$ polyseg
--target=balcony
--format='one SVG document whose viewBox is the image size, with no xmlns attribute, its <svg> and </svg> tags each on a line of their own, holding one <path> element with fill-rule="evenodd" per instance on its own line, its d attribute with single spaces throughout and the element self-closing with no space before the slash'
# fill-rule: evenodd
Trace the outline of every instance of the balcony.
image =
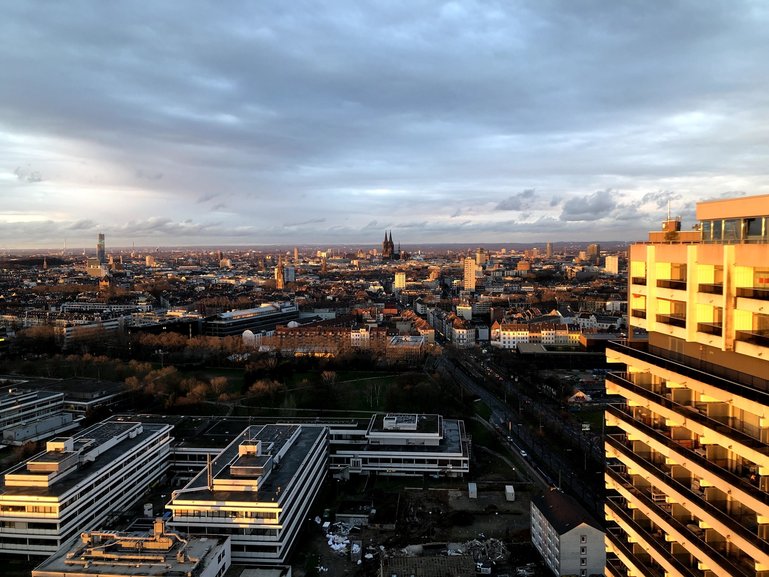
<svg viewBox="0 0 769 577">
<path fill-rule="evenodd" d="M 634 536 L 642 540 L 654 551 L 654 555 L 659 559 L 663 559 L 682 575 L 689 577 L 698 577 L 699 573 L 694 565 L 686 565 L 670 553 L 668 546 L 662 538 L 662 534 L 656 535 L 652 534 L 629 514 L 622 500 L 615 498 L 608 498 L 606 502 L 607 507 L 615 518 L 620 519 L 633 531 Z M 650 575 L 666 575 L 662 565 L 650 566 L 644 559 L 640 559 L 633 553 L 631 548 L 624 546 L 622 551 L 638 565 L 650 571 Z M 615 539 L 611 539 L 613 545 Z"/>
<path fill-rule="evenodd" d="M 679 290 L 686 290 L 687 286 L 687 280 L 671 279 L 657 279 L 657 288 L 665 288 Z"/>
<path fill-rule="evenodd" d="M 632 382 L 626 373 L 610 373 L 606 375 L 607 381 L 614 383 L 645 399 L 694 421 L 711 430 L 719 433 L 741 444 L 769 456 L 769 446 L 760 440 L 758 430 L 745 426 L 742 420 L 728 417 L 724 417 L 719 421 L 698 411 L 696 407 L 689 405 L 682 405 L 674 402 L 666 397 L 653 392 Z"/>
<path fill-rule="evenodd" d="M 769 380 L 744 373 L 693 357 L 656 347 L 647 347 L 643 344 L 628 345 L 626 341 L 609 341 L 607 345 L 607 352 L 614 351 L 626 355 L 643 362 L 672 371 L 679 375 L 693 379 L 760 403 L 769 405 Z"/>
<path fill-rule="evenodd" d="M 658 323 L 662 323 L 682 328 L 686 328 L 686 317 L 679 315 L 673 315 L 659 314 L 655 316 Z"/>
<path fill-rule="evenodd" d="M 698 292 L 703 293 L 710 294 L 723 295 L 723 284 L 719 283 L 700 283 L 698 286 Z"/>
<path fill-rule="evenodd" d="M 631 316 L 636 318 L 645 319 L 646 319 L 646 310 L 640 309 L 632 309 L 631 312 Z"/>
<path fill-rule="evenodd" d="M 702 539 L 698 531 L 693 530 L 692 524 L 671 516 L 668 511 L 653 502 L 649 496 L 613 470 L 607 469 L 606 475 L 633 495 L 634 499 L 656 514 L 660 519 L 664 519 L 675 531 L 703 553 L 712 559 L 734 577 L 741 575 L 748 577 L 755 577 L 755 571 L 753 567 L 736 564 L 737 560 L 733 560 Z M 648 534 L 632 518 L 628 513 L 626 508 L 611 498 L 607 498 L 606 504 L 616 518 L 620 518 L 633 528 L 648 544 L 653 546 L 657 552 L 675 564 L 677 569 L 684 575 L 700 574 L 693 566 L 691 569 L 682 563 L 681 559 L 672 555 L 662 544 L 664 540 Z M 696 555 L 698 551 L 689 551 L 692 555 Z"/>
<path fill-rule="evenodd" d="M 644 285 L 644 287 L 647 283 L 647 277 L 635 276 L 631 278 L 631 283 L 637 285 Z"/>
<path fill-rule="evenodd" d="M 744 475 L 739 475 L 726 469 L 728 462 L 719 463 L 706 459 L 703 451 L 698 448 L 691 448 L 685 444 L 686 440 L 672 440 L 667 431 L 658 430 L 649 425 L 635 419 L 629 411 L 624 411 L 615 406 L 608 406 L 607 413 L 620 419 L 630 421 L 634 427 L 642 432 L 655 442 L 667 447 L 687 460 L 708 471 L 719 479 L 724 484 L 738 489 L 747 494 L 752 498 L 764 504 L 769 506 L 769 494 L 762 491 L 752 482 L 749 472 L 746 471 Z"/>
<path fill-rule="evenodd" d="M 755 299 L 760 300 L 769 300 L 769 288 L 749 287 L 740 287 L 736 289 L 736 295 L 739 297 L 743 297 Z"/>
<path fill-rule="evenodd" d="M 697 323 L 697 331 L 703 333 L 718 336 L 722 336 L 723 330 L 723 325 L 720 323 Z"/>
<path fill-rule="evenodd" d="M 743 331 L 737 331 L 735 338 L 738 341 L 746 342 L 752 344 L 763 347 L 769 347 L 769 329 L 761 329 L 763 330 Z"/>
</svg>

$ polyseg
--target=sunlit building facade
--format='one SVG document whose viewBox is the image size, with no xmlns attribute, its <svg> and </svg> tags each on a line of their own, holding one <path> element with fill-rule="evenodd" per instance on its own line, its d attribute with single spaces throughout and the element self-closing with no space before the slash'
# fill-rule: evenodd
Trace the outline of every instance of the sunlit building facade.
<svg viewBox="0 0 769 577">
<path fill-rule="evenodd" d="M 607 361 L 624 364 L 627 370 L 607 375 L 607 393 L 620 395 L 624 402 L 606 409 L 607 576 L 763 577 L 769 574 L 769 195 L 698 203 L 697 208 L 698 229 L 682 232 L 678 220 L 668 220 L 661 232 L 650 234 L 650 242 L 631 246 L 629 257 L 629 340 L 607 345 Z"/>
</svg>

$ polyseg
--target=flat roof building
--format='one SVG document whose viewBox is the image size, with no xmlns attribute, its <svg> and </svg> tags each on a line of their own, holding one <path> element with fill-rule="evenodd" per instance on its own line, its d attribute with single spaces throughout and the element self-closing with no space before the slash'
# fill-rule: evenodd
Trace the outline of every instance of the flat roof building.
<svg viewBox="0 0 769 577">
<path fill-rule="evenodd" d="M 288 302 L 282 303 L 265 303 L 256 308 L 238 310 L 221 313 L 205 320 L 204 330 L 207 335 L 216 336 L 240 336 L 247 330 L 257 333 L 274 331 L 278 324 L 285 324 L 299 318 L 299 309 L 296 304 Z"/>
<path fill-rule="evenodd" d="M 52 555 L 32 571 L 32 577 L 133 577 L 141 575 L 147 577 L 161 577 L 173 575 L 195 577 L 219 577 L 227 571 L 231 562 L 230 538 L 196 538 L 166 530 L 163 521 L 159 519 L 155 521 L 152 533 L 126 533 L 99 531 L 85 531 L 75 540 Z"/>
<path fill-rule="evenodd" d="M 277 564 L 284 563 L 303 521 L 326 476 L 328 460 L 328 428 L 320 426 L 296 425 L 262 425 L 248 427 L 182 489 L 174 492 L 167 506 L 172 512 L 171 526 L 191 534 L 203 536 L 229 536 L 232 541 L 232 557 L 234 562 L 252 564 Z"/>
<path fill-rule="evenodd" d="M 73 437 L 59 437 L 47 442 L 46 450 L 5 471 L 0 484 L 0 553 L 30 556 L 52 554 L 77 533 L 96 528 L 113 512 L 124 510 L 164 473 L 168 465 L 171 425 L 111 420 L 89 427 Z"/>
</svg>

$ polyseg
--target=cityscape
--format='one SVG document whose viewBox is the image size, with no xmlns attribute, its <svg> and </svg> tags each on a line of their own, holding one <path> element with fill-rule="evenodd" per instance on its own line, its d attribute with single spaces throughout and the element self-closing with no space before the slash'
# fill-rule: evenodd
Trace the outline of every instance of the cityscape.
<svg viewBox="0 0 769 577">
<path fill-rule="evenodd" d="M 20 573 L 36 576 L 105 574 L 278 575 L 352 574 L 367 575 L 513 575 L 760 574 L 765 560 L 766 440 L 769 315 L 763 310 L 769 294 L 769 195 L 699 202 L 691 229 L 669 214 L 644 242 L 578 245 L 550 242 L 525 248 L 424 248 L 403 246 L 389 230 L 375 249 L 111 249 L 106 234 L 98 233 L 92 250 L 34 252 L 2 257 L 0 318 L 2 462 L 0 551 Z"/>
<path fill-rule="evenodd" d="M 4 577 L 769 577 L 769 106 L 769 12 L 760 1 L 659 3 L 422 1 L 248 2 L 87 3 L 7 3 L 0 21 L 0 559 Z"/>
</svg>

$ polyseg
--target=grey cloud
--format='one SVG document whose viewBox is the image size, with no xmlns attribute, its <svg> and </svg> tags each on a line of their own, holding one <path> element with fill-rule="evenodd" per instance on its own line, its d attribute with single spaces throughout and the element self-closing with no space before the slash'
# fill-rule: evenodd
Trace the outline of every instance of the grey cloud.
<svg viewBox="0 0 769 577">
<path fill-rule="evenodd" d="M 284 226 L 287 227 L 295 227 L 304 226 L 312 224 L 318 224 L 326 222 L 326 218 L 314 218 L 303 221 L 294 223 L 285 223 Z"/>
<path fill-rule="evenodd" d="M 511 196 L 497 204 L 496 210 L 509 210 L 518 211 L 527 209 L 531 206 L 531 202 L 534 198 L 536 193 L 535 189 L 526 189 L 519 193 Z"/>
<path fill-rule="evenodd" d="M 651 193 L 647 193 L 641 197 L 641 203 L 654 203 L 658 209 L 665 208 L 671 202 L 682 199 L 682 195 L 672 191 L 664 190 Z"/>
<path fill-rule="evenodd" d="M 564 203 L 562 212 L 560 216 L 561 220 L 568 221 L 593 221 L 598 220 L 608 215 L 617 205 L 615 198 L 616 192 L 608 189 L 595 192 L 586 196 L 578 197 L 573 197 Z"/>
<path fill-rule="evenodd" d="M 136 178 L 142 180 L 154 181 L 161 180 L 164 176 L 162 172 L 152 171 L 146 171 L 143 169 L 136 169 L 135 174 Z"/>
<path fill-rule="evenodd" d="M 43 178 L 40 172 L 38 171 L 27 168 L 17 167 L 14 171 L 14 173 L 17 177 L 19 181 L 30 183 L 42 182 Z"/>
</svg>

